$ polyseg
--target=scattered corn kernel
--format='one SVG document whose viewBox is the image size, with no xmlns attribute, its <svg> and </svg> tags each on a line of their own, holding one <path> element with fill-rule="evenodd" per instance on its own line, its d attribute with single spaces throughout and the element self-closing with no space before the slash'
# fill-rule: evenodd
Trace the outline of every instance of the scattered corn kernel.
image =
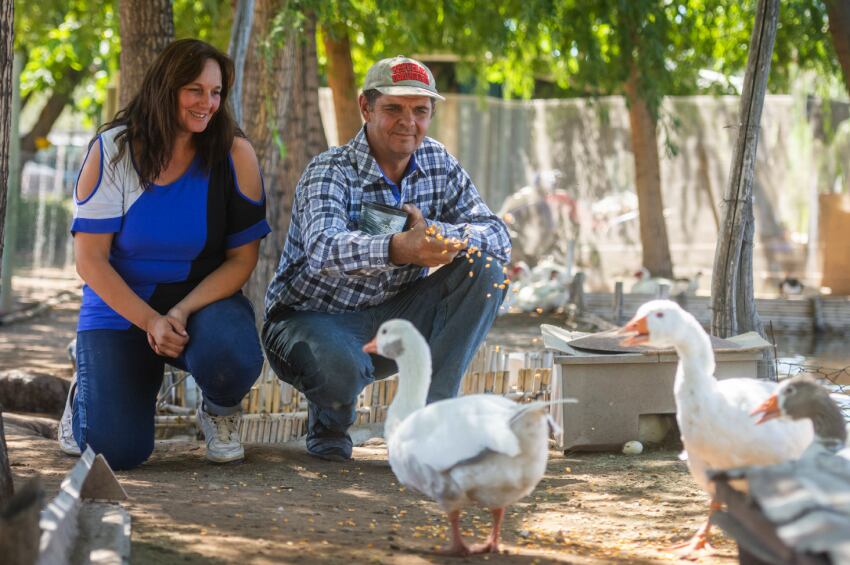
<svg viewBox="0 0 850 565">
<path fill-rule="evenodd" d="M 474 277 L 474 272 L 472 271 L 469 272 L 469 277 Z"/>
</svg>

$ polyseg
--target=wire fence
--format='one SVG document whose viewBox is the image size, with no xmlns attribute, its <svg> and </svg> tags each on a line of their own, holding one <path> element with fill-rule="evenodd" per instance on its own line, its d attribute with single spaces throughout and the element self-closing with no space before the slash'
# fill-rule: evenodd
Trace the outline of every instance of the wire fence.
<svg viewBox="0 0 850 565">
<path fill-rule="evenodd" d="M 806 375 L 816 380 L 821 384 L 831 390 L 833 398 L 841 409 L 846 421 L 850 422 L 850 365 L 842 368 L 832 368 L 814 365 L 780 362 L 778 372 L 780 380 L 800 375 Z"/>
</svg>

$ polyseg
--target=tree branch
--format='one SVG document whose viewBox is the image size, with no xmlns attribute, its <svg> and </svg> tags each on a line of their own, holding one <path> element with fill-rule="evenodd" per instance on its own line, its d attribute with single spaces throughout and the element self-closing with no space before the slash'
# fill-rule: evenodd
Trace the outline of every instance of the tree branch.
<svg viewBox="0 0 850 565">
<path fill-rule="evenodd" d="M 36 122 L 28 133 L 21 137 L 20 147 L 22 163 L 32 158 L 36 151 L 36 140 L 47 136 L 67 104 L 71 102 L 73 92 L 82 79 L 84 72 L 79 70 L 69 69 L 65 76 L 65 81 L 54 90 L 42 109 Z"/>
</svg>

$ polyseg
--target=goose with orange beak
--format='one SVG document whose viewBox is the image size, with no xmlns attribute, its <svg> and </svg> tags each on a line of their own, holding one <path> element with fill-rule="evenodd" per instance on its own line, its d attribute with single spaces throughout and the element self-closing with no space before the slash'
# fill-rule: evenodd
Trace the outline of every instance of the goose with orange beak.
<svg viewBox="0 0 850 565">
<path fill-rule="evenodd" d="M 810 378 L 803 376 L 797 376 L 782 382 L 771 396 L 754 410 L 750 414 L 761 417 L 756 423 L 760 425 L 778 418 L 784 418 L 790 420 L 810 420 L 814 428 L 814 440 L 802 455 L 801 460 L 814 457 L 821 453 L 835 454 L 850 459 L 850 447 L 848 447 L 848 426 L 838 405 L 828 390 Z"/>
<path fill-rule="evenodd" d="M 707 471 L 754 465 L 770 465 L 799 457 L 814 436 L 809 422 L 770 421 L 763 426 L 753 426 L 750 413 L 770 396 L 777 384 L 750 378 L 738 378 L 719 381 L 715 378 L 715 358 L 709 337 L 697 320 L 673 301 L 653 300 L 641 306 L 633 319 L 620 330 L 620 335 L 628 336 L 620 343 L 625 346 L 645 345 L 656 348 L 674 348 L 679 358 L 674 384 L 677 421 L 687 456 L 687 464 L 694 479 L 711 497 L 709 516 L 720 507 L 714 496 L 714 488 L 707 478 Z M 712 550 L 709 540 L 709 523 L 707 519 L 690 540 L 673 548 L 683 557 L 694 558 Z"/>
<path fill-rule="evenodd" d="M 573 403 L 574 399 L 519 404 L 496 394 L 478 394 L 443 400 L 425 405 L 431 378 L 431 359 L 428 344 L 413 324 L 405 320 L 395 319 L 382 323 L 374 340 L 366 344 L 362 350 L 394 359 L 399 367 L 398 390 L 388 409 L 385 426 L 389 463 L 400 483 L 434 499 L 446 513 L 450 524 L 450 545 L 440 551 L 445 554 L 462 556 L 477 553 L 499 553 L 500 530 L 506 507 L 531 493 L 546 472 L 549 433 L 558 428 L 549 414 L 549 405 L 555 403 Z M 459 524 L 461 509 L 473 505 L 489 509 L 493 517 L 493 527 L 486 543 L 468 546 L 462 537 Z"/>
</svg>

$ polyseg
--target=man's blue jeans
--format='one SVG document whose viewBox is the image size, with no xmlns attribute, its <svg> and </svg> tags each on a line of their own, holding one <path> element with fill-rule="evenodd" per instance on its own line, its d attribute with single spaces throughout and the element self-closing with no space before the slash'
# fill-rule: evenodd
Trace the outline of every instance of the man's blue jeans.
<svg viewBox="0 0 850 565">
<path fill-rule="evenodd" d="M 97 453 L 102 453 L 113 469 L 127 469 L 139 465 L 149 457 L 154 447 L 154 420 L 157 395 L 162 382 L 165 362 L 190 372 L 201 389 L 207 412 L 218 415 L 227 415 L 239 411 L 242 398 L 250 389 L 262 370 L 263 360 L 251 304 L 242 294 L 209 304 L 189 317 L 187 328 L 190 339 L 180 358 L 167 358 L 156 355 L 149 346 L 144 332 L 134 327 L 127 330 L 86 330 L 77 333 L 77 390 L 74 403 L 73 426 L 74 437 L 83 450 L 88 445 Z"/>
<path fill-rule="evenodd" d="M 497 287 L 505 281 L 501 264 L 495 260 L 488 262 L 485 257 L 477 258 L 471 265 L 464 256 L 439 269 L 431 275 L 415 282 L 399 294 L 378 306 L 354 312 L 332 313 L 286 309 L 266 321 L 262 333 L 263 343 L 270 365 L 281 379 L 304 393 L 308 400 L 318 408 L 318 418 L 327 429 L 343 432 L 354 422 L 357 397 L 366 385 L 398 372 L 394 361 L 364 353 L 361 347 L 374 337 L 383 322 L 397 317 L 411 321 L 428 341 L 431 351 L 433 370 L 428 402 L 455 397 L 463 374 L 493 323 L 506 291 Z"/>
</svg>

